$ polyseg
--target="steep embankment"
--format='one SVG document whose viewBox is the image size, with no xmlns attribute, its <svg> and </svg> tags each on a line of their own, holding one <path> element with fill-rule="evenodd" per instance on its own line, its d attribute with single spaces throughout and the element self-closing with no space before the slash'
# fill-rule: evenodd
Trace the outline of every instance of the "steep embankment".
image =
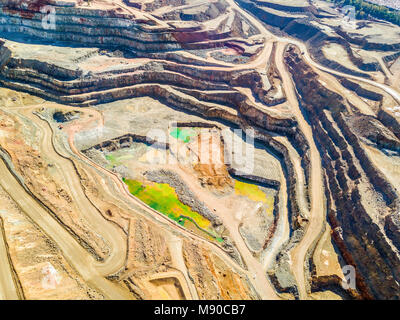
<svg viewBox="0 0 400 320">
<path fill-rule="evenodd" d="M 328 198 L 332 199 L 328 204 L 328 217 L 334 231 L 333 236 L 335 241 L 347 263 L 356 266 L 357 276 L 357 287 L 365 298 L 393 298 L 398 297 L 399 289 L 399 254 L 390 238 L 391 234 L 386 232 L 384 218 L 388 221 L 398 211 L 399 205 L 398 197 L 392 186 L 384 179 L 381 173 L 372 163 L 361 146 L 359 138 L 355 134 L 347 119 L 352 116 L 346 110 L 346 100 L 338 94 L 327 89 L 318 81 L 318 77 L 304 61 L 298 48 L 290 47 L 284 59 L 293 77 L 302 106 L 312 127 L 324 168 Z M 374 198 L 374 203 L 367 201 L 366 194 Z M 366 192 L 367 188 L 373 189 L 371 193 Z"/>
<path fill-rule="evenodd" d="M 229 41 L 231 36 L 230 32 L 218 32 L 218 24 L 216 29 L 210 29 L 206 31 L 174 28 L 166 24 L 159 24 L 155 19 L 139 17 L 129 12 L 120 13 L 116 8 L 105 10 L 67 6 L 61 3 L 53 4 L 56 14 L 56 30 L 43 27 L 42 20 L 45 15 L 41 10 L 50 1 L 41 1 L 35 0 L 30 6 L 25 6 L 21 3 L 9 0 L 0 3 L 0 32 L 14 33 L 21 35 L 27 35 L 43 39 L 74 42 L 101 47 L 122 47 L 132 51 L 153 52 L 181 49 L 201 49 L 222 47 Z"/>
</svg>

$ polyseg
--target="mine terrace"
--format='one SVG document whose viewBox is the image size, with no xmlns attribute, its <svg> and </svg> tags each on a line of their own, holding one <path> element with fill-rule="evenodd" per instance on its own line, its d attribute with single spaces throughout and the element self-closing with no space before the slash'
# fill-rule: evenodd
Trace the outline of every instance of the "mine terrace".
<svg viewBox="0 0 400 320">
<path fill-rule="evenodd" d="M 233 299 L 237 300 L 284 299 L 400 299 L 400 26 L 370 16 L 367 20 L 351 19 L 332 2 L 315 0 L 89 0 L 1 0 L 0 11 L 0 261 L 0 299 Z"/>
</svg>

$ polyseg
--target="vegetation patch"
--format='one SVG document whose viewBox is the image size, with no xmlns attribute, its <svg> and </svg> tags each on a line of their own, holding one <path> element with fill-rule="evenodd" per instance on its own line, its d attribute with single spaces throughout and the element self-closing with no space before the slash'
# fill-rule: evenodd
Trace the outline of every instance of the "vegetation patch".
<svg viewBox="0 0 400 320">
<path fill-rule="evenodd" d="M 109 163 L 112 167 L 118 166 L 122 164 L 123 164 L 123 162 L 131 159 L 135 157 L 134 156 L 132 153 L 125 153 L 125 154 L 117 152 L 113 152 L 113 153 L 106 154 L 105 157 Z"/>
<path fill-rule="evenodd" d="M 333 2 L 337 5 L 342 6 L 350 5 L 355 7 L 356 13 L 356 17 L 359 19 L 367 19 L 369 15 L 376 18 L 388 21 L 400 26 L 400 12 L 396 10 L 387 7 L 383 5 L 374 4 L 363 0 L 328 0 L 329 2 Z"/>
<path fill-rule="evenodd" d="M 175 128 L 171 130 L 170 135 L 176 139 L 183 141 L 185 143 L 186 143 L 190 142 L 191 138 L 197 136 L 197 131 L 191 128 Z"/>
<path fill-rule="evenodd" d="M 218 236 L 212 228 L 211 222 L 193 210 L 188 206 L 180 202 L 174 188 L 172 188 L 169 184 L 161 183 L 152 183 L 145 185 L 139 181 L 130 179 L 123 178 L 124 183 L 128 186 L 129 192 L 152 208 L 162 213 L 183 226 L 191 228 L 186 224 L 194 224 L 197 228 L 206 233 L 217 241 L 222 242 L 222 238 Z"/>
<path fill-rule="evenodd" d="M 247 183 L 239 180 L 235 180 L 235 194 L 246 197 L 253 201 L 257 202 L 261 202 L 265 204 L 266 206 L 266 211 L 268 215 L 272 215 L 273 214 L 274 202 L 274 197 L 272 196 L 268 196 L 265 192 L 260 189 L 260 187 L 254 184 Z"/>
</svg>

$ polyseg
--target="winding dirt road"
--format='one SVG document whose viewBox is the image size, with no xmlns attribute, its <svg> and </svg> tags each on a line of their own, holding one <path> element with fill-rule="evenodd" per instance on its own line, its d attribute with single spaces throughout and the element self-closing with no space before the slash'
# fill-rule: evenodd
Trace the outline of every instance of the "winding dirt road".
<svg viewBox="0 0 400 320">
<path fill-rule="evenodd" d="M 126 255 L 126 242 L 120 229 L 103 218 L 100 213 L 87 198 L 68 154 L 63 151 L 54 149 L 52 127 L 31 113 L 37 106 L 31 107 L 19 111 L 42 131 L 41 149 L 55 164 L 59 172 L 61 172 L 79 210 L 84 218 L 97 234 L 101 235 L 110 248 L 110 254 L 102 264 L 97 261 L 76 241 L 72 235 L 59 224 L 41 204 L 31 197 L 11 173 L 4 162 L 0 160 L 0 184 L 21 209 L 48 235 L 57 243 L 67 260 L 92 287 L 97 289 L 110 299 L 132 299 L 131 294 L 119 286 L 105 279 L 104 276 L 114 273 L 124 266 Z M 272 49 L 272 41 L 277 41 L 276 62 L 290 106 L 310 146 L 311 173 L 309 186 L 311 202 L 311 209 L 307 211 L 304 201 L 304 190 L 299 189 L 301 209 L 307 212 L 309 223 L 304 236 L 291 253 L 293 272 L 297 282 L 301 299 L 307 298 L 304 268 L 307 251 L 318 238 L 324 226 L 325 212 L 325 203 L 321 161 L 319 152 L 314 141 L 312 129 L 304 118 L 296 96 L 293 82 L 283 61 L 284 49 L 288 43 L 297 45 L 304 53 L 304 59 L 322 75 L 327 74 L 340 76 L 371 85 L 384 91 L 390 95 L 400 104 L 400 93 L 389 86 L 367 79 L 342 73 L 323 66 L 312 60 L 305 44 L 293 39 L 278 37 L 271 34 L 260 21 L 236 4 L 235 0 L 226 0 L 232 7 L 241 13 L 259 29 L 265 41 L 264 48 L 254 61 L 238 66 L 227 63 L 225 67 L 203 67 L 205 70 L 262 68 L 266 66 Z M 274 299 L 278 297 L 266 278 L 265 271 L 281 244 L 288 235 L 286 181 L 282 177 L 281 202 L 281 213 L 283 221 L 279 230 L 279 237 L 274 236 L 272 244 L 261 265 L 251 255 L 237 231 L 231 227 L 230 230 L 246 263 L 250 266 L 249 270 L 245 270 L 232 261 L 230 256 L 218 246 L 189 232 L 132 196 L 123 183 L 113 172 L 99 166 L 79 152 L 73 145 L 73 133 L 69 138 L 70 147 L 74 154 L 93 168 L 107 175 L 114 183 L 124 197 L 161 222 L 193 239 L 208 244 L 213 251 L 233 268 L 246 274 L 263 299 Z M 11 265 L 3 262 L 0 268 L 0 298 L 9 299 L 19 298 L 12 274 Z M 198 298 L 195 288 L 187 275 L 187 271 L 183 259 L 180 238 L 172 239 L 174 263 L 182 272 L 192 298 Z M 0 237 L 0 259 L 8 261 L 7 248 L 3 237 Z M 300 172 L 301 168 L 297 159 L 296 172 Z M 255 100 L 250 93 L 246 93 L 251 101 Z M 128 11 L 133 9 L 122 6 Z M 229 226 L 229 221 L 223 221 Z M 245 90 L 239 89 L 245 94 Z M 256 273 L 256 279 L 252 278 Z"/>
<path fill-rule="evenodd" d="M 105 276 L 115 273 L 124 267 L 125 263 L 127 246 L 126 237 L 122 230 L 113 223 L 105 219 L 87 198 L 82 188 L 80 180 L 70 159 L 59 150 L 55 150 L 55 144 L 52 142 L 54 138 L 53 133 L 47 121 L 40 119 L 31 112 L 35 109 L 24 109 L 23 114 L 34 123 L 35 123 L 42 133 L 41 146 L 41 150 L 52 162 L 64 178 L 66 184 L 63 186 L 70 191 L 78 210 L 89 226 L 94 233 L 99 235 L 104 239 L 110 250 L 109 254 L 102 263 L 97 263 L 97 269 Z"/>
<path fill-rule="evenodd" d="M 21 298 L 18 292 L 18 289 L 14 281 L 13 275 L 13 271 L 11 265 L 5 239 L 5 235 L 3 227 L 3 222 L 0 216 L 0 262 L 1 260 L 0 267 L 0 300 L 17 300 Z"/>
<path fill-rule="evenodd" d="M 235 263 L 232 259 L 224 250 L 214 243 L 206 240 L 190 232 L 172 221 L 164 215 L 150 207 L 135 197 L 131 195 L 125 184 L 122 181 L 116 174 L 100 166 L 84 155 L 77 150 L 73 142 L 73 135 L 69 135 L 69 141 L 70 147 L 73 153 L 94 168 L 104 173 L 109 177 L 110 177 L 123 196 L 133 202 L 142 209 L 158 219 L 158 221 L 166 222 L 169 226 L 182 232 L 196 240 L 210 244 L 212 249 L 222 259 L 236 270 L 240 270 L 242 273 L 247 275 L 249 280 L 257 290 L 260 296 L 264 299 L 279 299 L 269 282 L 264 273 L 260 263 L 252 256 L 243 242 L 243 239 L 238 234 L 238 230 L 236 229 L 237 236 L 236 240 L 240 240 L 239 245 L 239 250 L 248 266 L 250 266 L 249 270 L 245 270 Z M 263 286 L 260 286 L 260 278 L 262 281 Z M 229 230 L 235 234 L 235 230 L 231 229 Z M 258 278 L 254 279 L 254 274 L 256 274 Z"/>
<path fill-rule="evenodd" d="M 319 64 L 312 59 L 305 44 L 299 41 L 289 38 L 278 37 L 270 33 L 259 20 L 242 8 L 233 0 L 227 0 L 230 4 L 238 10 L 256 26 L 264 36 L 278 42 L 276 63 L 279 71 L 281 73 L 284 87 L 288 100 L 299 123 L 300 128 L 304 134 L 310 146 L 311 174 L 310 186 L 311 194 L 311 209 L 309 213 L 309 224 L 305 234 L 300 242 L 292 252 L 291 256 L 293 260 L 293 271 L 299 287 L 300 298 L 303 299 L 307 297 L 305 285 L 304 266 L 306 254 L 309 248 L 321 233 L 323 227 L 325 199 L 323 193 L 322 169 L 320 156 L 313 137 L 312 129 L 302 115 L 291 78 L 287 71 L 282 59 L 285 46 L 290 43 L 298 46 L 304 52 L 303 56 L 308 63 L 319 71 L 318 74 L 324 76 L 323 72 L 329 74 L 343 77 L 371 85 L 384 91 L 391 96 L 400 104 L 400 93 L 396 90 L 384 84 L 379 83 L 375 81 L 347 74 L 330 69 Z M 357 106 L 363 103 L 361 99 L 358 99 Z M 350 99 L 356 99 L 354 96 Z M 364 107 L 365 111 L 369 110 Z"/>
<path fill-rule="evenodd" d="M 76 270 L 89 285 L 98 290 L 108 299 L 132 299 L 131 294 L 127 291 L 103 277 L 94 266 L 95 262 L 94 258 L 74 239 L 70 233 L 66 230 L 36 201 L 31 197 L 10 172 L 2 159 L 0 162 L 0 184 L 9 195 L 26 215 L 32 219 L 41 229 L 55 241 L 72 267 Z"/>
<path fill-rule="evenodd" d="M 309 214 L 309 223 L 306 231 L 301 241 L 293 250 L 291 254 L 293 265 L 293 271 L 299 287 L 300 298 L 304 300 L 307 296 L 305 284 L 304 268 L 304 264 L 307 251 L 315 240 L 316 240 L 322 229 L 325 215 L 324 207 L 325 201 L 324 193 L 323 176 L 320 155 L 315 143 L 311 126 L 307 122 L 304 118 L 296 95 L 292 80 L 283 62 L 283 56 L 286 43 L 279 43 L 277 49 L 278 56 L 282 58 L 277 59 L 277 66 L 281 73 L 284 87 L 289 102 L 295 115 L 301 130 L 304 134 L 310 147 L 310 165 L 311 169 L 309 191 L 310 189 L 311 207 Z"/>
</svg>

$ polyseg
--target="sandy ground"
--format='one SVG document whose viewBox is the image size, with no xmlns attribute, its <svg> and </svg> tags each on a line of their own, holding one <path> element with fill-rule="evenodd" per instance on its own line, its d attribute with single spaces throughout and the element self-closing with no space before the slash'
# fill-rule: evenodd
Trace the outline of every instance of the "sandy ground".
<svg viewBox="0 0 400 320">
<path fill-rule="evenodd" d="M 327 276 L 335 274 L 344 279 L 343 272 L 339 260 L 332 243 L 331 233 L 332 231 L 329 225 L 330 224 L 326 224 L 326 229 L 324 233 L 320 239 L 316 247 L 313 258 L 316 268 L 316 276 Z"/>
<path fill-rule="evenodd" d="M 103 293 L 110 299 L 131 299 L 130 294 L 118 286 L 103 278 L 94 266 L 95 263 L 91 255 L 77 243 L 75 239 L 55 220 L 50 216 L 48 212 L 31 197 L 23 188 L 9 171 L 4 162 L 0 161 L 0 183 L 4 189 L 10 196 L 30 218 L 38 224 L 38 226 L 54 239 L 62 251 L 64 255 L 74 268 L 78 270 L 83 279 Z"/>
<path fill-rule="evenodd" d="M 0 268 L 0 300 L 18 300 L 20 297 L 17 286 L 14 279 L 12 267 L 10 262 L 9 257 L 8 251 L 6 245 L 2 218 L 0 215 L 0 226 L 1 230 L 0 245 L 0 257 L 1 261 Z"/>
<path fill-rule="evenodd" d="M 42 135 L 42 150 L 52 159 L 63 174 L 65 180 L 86 220 L 90 221 L 91 226 L 101 234 L 110 246 L 110 255 L 104 264 L 97 263 L 74 239 L 69 233 L 56 222 L 42 206 L 29 196 L 19 183 L 10 173 L 3 162 L 0 163 L 0 183 L 19 206 L 40 228 L 53 238 L 71 264 L 87 282 L 111 299 L 131 297 L 127 291 L 102 277 L 118 270 L 124 263 L 126 249 L 120 230 L 103 219 L 85 196 L 78 178 L 70 161 L 55 151 L 53 146 L 51 129 L 46 122 L 31 114 L 32 110 L 27 109 L 22 112 L 41 129 Z M 291 43 L 298 45 L 304 53 L 305 60 L 317 70 L 325 85 L 339 92 L 346 92 L 347 98 L 365 114 L 374 114 L 369 105 L 352 93 L 344 90 L 332 75 L 338 75 L 364 83 L 383 90 L 390 95 L 400 104 L 400 95 L 399 91 L 381 83 L 341 73 L 319 65 L 312 60 L 303 44 L 295 40 L 275 37 L 258 20 L 236 5 L 235 0 L 227 0 L 231 7 L 239 11 L 260 30 L 266 44 L 258 56 L 247 64 L 239 65 L 217 62 L 224 65 L 219 68 L 206 67 L 202 69 L 216 70 L 229 68 L 238 70 L 251 68 L 262 69 L 266 67 L 272 48 L 272 40 L 278 41 L 277 58 L 278 68 L 283 78 L 283 83 L 291 109 L 310 145 L 311 163 L 311 183 L 309 187 L 311 195 L 311 211 L 306 209 L 303 186 L 304 178 L 301 174 L 300 159 L 292 152 L 299 183 L 297 187 L 302 210 L 306 212 L 309 219 L 309 224 L 304 237 L 291 254 L 294 274 L 298 283 L 301 299 L 307 299 L 304 271 L 304 264 L 307 251 L 322 229 L 324 221 L 324 202 L 321 161 L 310 127 L 303 117 L 295 94 L 291 78 L 287 72 L 282 60 L 283 51 L 286 44 Z M 281 207 L 281 226 L 262 264 L 252 256 L 238 231 L 238 223 L 217 200 L 198 188 L 194 188 L 195 192 L 213 206 L 223 219 L 249 268 L 249 271 L 242 270 L 248 277 L 263 299 L 274 299 L 278 298 L 265 275 L 265 269 L 273 258 L 273 253 L 286 238 L 288 233 L 285 187 L 284 178 L 282 182 Z M 182 257 L 182 244 L 179 238 L 171 238 L 169 244 L 173 258 L 173 263 L 180 272 L 166 274 L 148 278 L 153 284 L 155 297 L 177 297 L 178 293 L 171 289 L 171 282 L 158 280 L 170 278 L 177 279 L 186 297 L 197 298 L 197 292 L 187 275 L 187 269 Z M 125 197 L 150 214 L 156 215 L 158 220 L 168 224 L 171 228 L 203 243 L 209 243 L 181 228 L 130 195 L 125 186 L 116 175 L 106 169 L 102 168 L 83 156 L 74 145 L 74 134 L 83 127 L 70 127 L 69 132 L 69 145 L 74 154 L 93 168 L 108 176 L 121 192 L 121 196 Z M 5 292 L 4 298 L 15 297 L 17 291 L 12 281 L 10 265 L 3 264 L 0 268 L 1 279 L 0 286 Z M 126 6 L 122 3 L 115 3 L 123 10 L 141 18 L 155 20 L 158 26 L 168 27 L 165 23 L 135 9 Z M 229 265 L 236 270 L 240 269 L 216 244 L 210 244 L 210 249 L 220 256 Z M 368 151 L 376 157 L 375 161 L 386 164 L 388 158 L 367 147 Z M 5 259 L 7 255 L 5 244 L 0 238 L 0 258 Z M 248 95 L 249 99 L 255 103 L 252 94 L 241 87 L 240 91 Z M 394 183 L 398 173 L 388 171 L 384 174 L 391 176 Z M 327 230 L 320 241 L 326 241 L 330 237 Z M 324 257 L 324 249 L 321 247 L 318 252 Z M 103 3 L 99 1 L 94 3 L 93 8 Z M 386 75 L 390 78 L 388 70 L 384 69 Z M 329 265 L 335 263 L 327 259 Z"/>
<path fill-rule="evenodd" d="M 386 178 L 397 190 L 397 192 L 400 192 L 400 166 L 398 165 L 400 158 L 399 156 L 387 156 L 381 151 L 376 148 L 369 145 L 363 143 L 364 150 L 366 150 L 370 159 L 379 170 L 384 174 Z"/>
<path fill-rule="evenodd" d="M 101 214 L 92 204 L 87 198 L 83 191 L 79 178 L 76 174 L 73 164 L 68 158 L 61 156 L 63 154 L 55 152 L 52 142 L 52 132 L 46 121 L 40 119 L 36 116 L 32 114 L 31 110 L 26 110 L 26 116 L 32 121 L 37 124 L 43 133 L 41 150 L 48 156 L 63 175 L 67 186 L 71 193 L 78 208 L 82 215 L 82 218 L 87 221 L 94 232 L 101 235 L 110 246 L 110 254 L 99 267 L 104 275 L 115 273 L 124 266 L 126 255 L 126 241 L 122 230 L 115 225 L 104 219 Z"/>
<path fill-rule="evenodd" d="M 263 299 L 277 299 L 278 297 L 266 277 L 261 263 L 252 255 L 239 232 L 239 223 L 241 219 L 235 218 L 234 213 L 235 211 L 232 207 L 231 210 L 227 210 L 228 203 L 220 201 L 219 199 L 213 196 L 199 185 L 197 181 L 188 174 L 183 173 L 181 176 L 185 177 L 193 192 L 211 208 L 215 209 L 216 214 L 221 218 L 225 226 L 229 231 L 230 236 L 235 243 L 242 257 L 248 268 L 248 273 L 250 277 L 250 280 L 257 290 Z M 237 209 L 237 204 L 235 204 Z"/>
<path fill-rule="evenodd" d="M 126 185 L 121 181 L 119 177 L 112 172 L 100 166 L 95 163 L 90 159 L 86 157 L 78 151 L 73 143 L 73 137 L 74 136 L 70 135 L 69 140 L 71 150 L 79 157 L 96 169 L 104 173 L 109 177 L 110 177 L 115 184 L 117 188 L 121 191 L 121 195 L 128 198 L 131 202 L 135 203 L 138 207 L 154 216 L 156 219 L 158 221 L 166 223 L 173 229 L 178 229 L 180 233 L 184 233 L 185 235 L 198 241 L 209 243 L 211 245 L 210 248 L 217 253 L 220 258 L 222 259 L 235 270 L 239 270 L 245 274 L 248 274 L 250 280 L 250 273 L 246 270 L 241 269 L 237 264 L 232 261 L 230 257 L 218 247 L 215 243 L 211 243 L 190 232 L 184 228 L 168 219 L 167 217 L 151 208 L 136 198 L 131 195 L 127 189 Z M 181 270 L 183 269 L 182 265 L 182 261 L 178 260 L 182 258 L 176 258 L 175 262 L 176 260 L 181 266 Z M 196 297 L 190 284 L 188 285 L 192 293 L 192 297 Z M 272 291 L 270 296 L 275 296 L 275 293 Z M 261 288 L 261 290 L 265 290 L 265 288 Z"/>
<path fill-rule="evenodd" d="M 304 266 L 305 258 L 307 251 L 322 229 L 322 224 L 325 217 L 324 202 L 325 204 L 324 193 L 324 188 L 322 178 L 322 170 L 320 156 L 313 137 L 312 129 L 303 117 L 293 86 L 292 81 L 283 63 L 283 59 L 277 59 L 277 65 L 282 75 L 284 87 L 288 100 L 297 119 L 300 127 L 306 138 L 310 147 L 310 161 L 311 173 L 309 189 L 311 201 L 311 209 L 309 213 L 309 223 L 305 235 L 295 249 L 291 253 L 295 277 L 299 286 L 300 298 L 305 299 L 307 295 L 305 289 Z M 277 54 L 282 57 L 285 44 L 279 44 L 277 50 Z"/>
</svg>

